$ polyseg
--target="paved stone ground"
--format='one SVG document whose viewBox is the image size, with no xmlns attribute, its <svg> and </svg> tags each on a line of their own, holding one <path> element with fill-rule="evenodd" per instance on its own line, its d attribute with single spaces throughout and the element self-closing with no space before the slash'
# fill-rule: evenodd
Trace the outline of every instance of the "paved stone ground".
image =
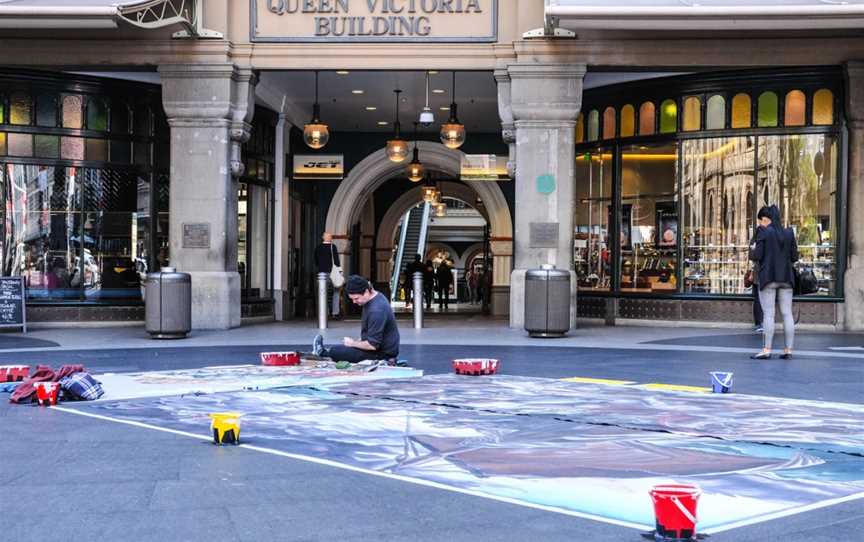
<svg viewBox="0 0 864 542">
<path fill-rule="evenodd" d="M 201 540 L 328 540 L 509 541 L 541 540 L 642 541 L 634 530 L 241 449 L 217 448 L 203 441 L 29 406 L 0 403 L 0 499 L 5 517 L 2 540 L 30 539 L 39 532 L 98 540 L 186 541 Z M 452 357 L 498 356 L 504 373 L 555 378 L 575 376 L 706 386 L 710 370 L 734 370 L 734 392 L 864 404 L 864 352 L 831 351 L 832 345 L 853 346 L 861 335 L 818 335 L 801 341 L 802 349 L 793 360 L 754 361 L 747 358 L 754 336 L 725 329 L 584 328 L 557 342 L 532 340 L 495 322 L 471 321 L 466 324 L 439 321 L 423 331 L 404 329 L 403 357 L 430 373 L 448 372 Z M 261 350 L 305 348 L 315 328 L 305 323 L 252 326 L 226 332 L 197 333 L 190 339 L 170 343 L 150 341 L 140 328 L 46 329 L 27 334 L 26 338 L 50 341 L 61 346 L 0 342 L 0 362 L 49 363 L 82 362 L 95 372 L 153 370 L 255 362 Z M 806 542 L 852 540 L 864 533 L 864 501 L 860 500 L 713 535 L 715 541 Z M 331 341 L 356 330 L 356 324 L 341 323 L 327 333 Z M 3 339 L 22 336 L 5 333 Z"/>
</svg>

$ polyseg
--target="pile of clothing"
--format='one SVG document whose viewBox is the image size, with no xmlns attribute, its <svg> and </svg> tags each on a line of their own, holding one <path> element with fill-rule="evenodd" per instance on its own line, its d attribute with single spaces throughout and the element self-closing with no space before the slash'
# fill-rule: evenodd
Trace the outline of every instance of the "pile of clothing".
<svg viewBox="0 0 864 542">
<path fill-rule="evenodd" d="M 35 373 L 16 385 L 10 397 L 10 403 L 28 403 L 36 401 L 36 382 L 59 382 L 61 390 L 59 400 L 64 401 L 93 400 L 97 399 L 103 395 L 104 391 L 100 383 L 86 371 L 83 365 L 79 364 L 62 365 L 56 373 L 49 365 L 37 365 Z"/>
</svg>

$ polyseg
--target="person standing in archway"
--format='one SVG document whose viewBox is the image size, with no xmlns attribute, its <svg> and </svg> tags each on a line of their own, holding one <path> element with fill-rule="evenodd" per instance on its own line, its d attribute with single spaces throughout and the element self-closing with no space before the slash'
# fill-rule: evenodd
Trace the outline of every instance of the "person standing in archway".
<svg viewBox="0 0 864 542">
<path fill-rule="evenodd" d="M 318 273 L 325 273 L 329 276 L 334 265 L 341 266 L 338 251 L 333 243 L 332 233 L 328 232 L 324 232 L 322 236 L 322 242 L 315 248 L 315 257 Z M 331 297 L 331 312 L 333 320 L 341 317 L 340 305 L 341 289 L 333 287 L 332 283 L 328 278 L 328 293 Z"/>
<path fill-rule="evenodd" d="M 431 306 L 434 298 L 435 282 L 435 270 L 433 262 L 431 259 L 427 259 L 423 268 L 424 294 L 426 305 L 426 309 L 427 311 L 431 310 Z"/>
<path fill-rule="evenodd" d="M 449 309 L 449 290 L 452 283 L 452 271 L 446 259 L 443 259 L 439 264 L 436 273 L 436 279 L 437 285 L 439 310 Z"/>
</svg>

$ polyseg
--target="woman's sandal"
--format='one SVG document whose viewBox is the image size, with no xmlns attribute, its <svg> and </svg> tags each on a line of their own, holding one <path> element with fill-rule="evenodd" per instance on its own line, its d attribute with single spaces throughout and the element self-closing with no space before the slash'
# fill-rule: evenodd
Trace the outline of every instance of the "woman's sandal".
<svg viewBox="0 0 864 542">
<path fill-rule="evenodd" d="M 750 356 L 750 359 L 762 360 L 771 359 L 772 356 L 770 352 L 760 352 L 758 353 Z"/>
</svg>

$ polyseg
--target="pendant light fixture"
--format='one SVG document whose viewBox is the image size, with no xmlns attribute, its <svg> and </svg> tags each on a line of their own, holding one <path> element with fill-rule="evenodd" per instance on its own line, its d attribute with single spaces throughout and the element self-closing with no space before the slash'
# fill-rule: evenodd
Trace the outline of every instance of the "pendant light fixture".
<svg viewBox="0 0 864 542">
<path fill-rule="evenodd" d="M 430 72 L 426 71 L 425 78 L 425 94 L 426 98 L 425 105 L 422 110 L 419 117 L 419 121 L 422 126 L 427 127 L 434 123 L 434 114 L 431 109 L 429 105 L 429 73 Z"/>
<path fill-rule="evenodd" d="M 424 187 L 423 192 L 423 202 L 431 204 L 435 204 L 437 200 L 437 187 L 433 179 L 427 177 Z"/>
<path fill-rule="evenodd" d="M 445 146 L 451 149 L 458 149 L 464 142 L 466 137 L 464 125 L 460 123 L 457 117 L 457 105 L 455 101 L 455 70 L 452 74 L 452 91 L 451 95 L 452 101 L 450 105 L 450 116 L 447 122 L 442 124 L 440 132 L 440 140 Z"/>
<path fill-rule="evenodd" d="M 419 154 L 417 138 L 417 121 L 414 124 L 414 138 L 413 159 L 406 169 L 406 174 L 410 181 L 415 182 L 422 180 L 425 174 L 425 168 L 419 160 Z"/>
<path fill-rule="evenodd" d="M 446 203 L 442 201 L 438 202 L 435 206 L 435 216 L 438 217 L 442 217 L 446 216 Z"/>
<path fill-rule="evenodd" d="M 313 115 L 311 121 L 303 127 L 304 141 L 311 149 L 320 149 L 324 147 L 329 140 L 329 131 L 328 126 L 320 121 L 320 107 L 318 101 L 318 71 L 315 71 L 315 101 L 313 107 Z"/>
<path fill-rule="evenodd" d="M 386 144 L 386 153 L 389 160 L 396 163 L 401 163 L 408 157 L 408 145 L 406 141 L 402 139 L 400 134 L 399 111 L 399 103 L 401 90 L 397 89 L 394 92 L 396 96 L 396 116 L 394 124 L 394 135 L 393 139 L 388 140 Z"/>
</svg>

